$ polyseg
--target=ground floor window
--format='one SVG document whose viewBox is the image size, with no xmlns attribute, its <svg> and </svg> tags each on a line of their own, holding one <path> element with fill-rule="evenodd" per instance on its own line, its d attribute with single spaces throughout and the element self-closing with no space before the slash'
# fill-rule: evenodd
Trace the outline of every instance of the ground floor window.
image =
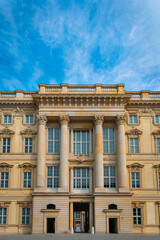
<svg viewBox="0 0 160 240">
<path fill-rule="evenodd" d="M 133 224 L 137 225 L 141 225 L 142 220 L 141 219 L 141 208 L 133 208 Z"/>
<path fill-rule="evenodd" d="M 0 208 L 0 224 L 6 224 L 7 220 L 7 208 Z"/>
<path fill-rule="evenodd" d="M 30 208 L 22 208 L 22 224 L 26 225 L 24 224 L 30 224 Z"/>
</svg>

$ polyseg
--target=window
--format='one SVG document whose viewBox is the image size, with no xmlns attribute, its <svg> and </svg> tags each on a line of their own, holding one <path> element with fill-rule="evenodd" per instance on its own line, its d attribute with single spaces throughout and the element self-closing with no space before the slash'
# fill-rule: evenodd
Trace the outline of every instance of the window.
<svg viewBox="0 0 160 240">
<path fill-rule="evenodd" d="M 50 188 L 58 188 L 59 186 L 59 167 L 57 166 L 53 166 L 55 167 L 47 167 L 47 187 Z"/>
<path fill-rule="evenodd" d="M 9 184 L 9 172 L 1 172 L 0 175 L 0 187 L 3 188 L 8 188 Z"/>
<path fill-rule="evenodd" d="M 133 224 L 137 225 L 141 225 L 141 208 L 133 208 Z"/>
<path fill-rule="evenodd" d="M 52 204 L 48 204 L 47 207 L 47 209 L 56 209 L 56 205 Z"/>
<path fill-rule="evenodd" d="M 107 188 L 116 188 L 116 168 L 113 166 L 109 167 L 108 165 L 108 167 L 104 167 L 104 187 Z"/>
<path fill-rule="evenodd" d="M 32 172 L 24 172 L 23 186 L 25 188 L 31 188 L 32 174 Z"/>
<path fill-rule="evenodd" d="M 34 120 L 33 115 L 26 115 L 25 118 L 25 123 L 28 124 L 33 124 L 34 122 Z"/>
<path fill-rule="evenodd" d="M 138 153 L 138 138 L 130 138 L 130 152 L 133 153 Z"/>
<path fill-rule="evenodd" d="M 73 177 L 73 188 L 76 189 L 89 189 L 89 168 L 74 168 Z"/>
<path fill-rule="evenodd" d="M 3 138 L 3 153 L 10 153 L 10 151 L 11 139 L 9 138 Z"/>
<path fill-rule="evenodd" d="M 160 153 L 160 138 L 157 138 L 156 141 L 156 149 L 157 151 L 155 152 Z"/>
<path fill-rule="evenodd" d="M 103 153 L 114 153 L 115 151 L 115 142 L 114 129 L 112 128 L 104 128 L 103 131 Z"/>
<path fill-rule="evenodd" d="M 0 208 L 0 224 L 6 224 L 7 222 L 7 208 Z"/>
<path fill-rule="evenodd" d="M 11 119 L 12 121 L 11 116 L 12 115 L 4 115 L 4 123 L 7 124 L 11 124 Z"/>
<path fill-rule="evenodd" d="M 85 154 L 89 154 L 89 131 L 73 131 L 73 153 L 76 154 L 81 154 L 79 153 Z"/>
<path fill-rule="evenodd" d="M 48 131 L 48 153 L 59 153 L 60 137 L 60 129 L 58 128 L 49 128 Z"/>
<path fill-rule="evenodd" d="M 110 204 L 108 207 L 108 209 L 117 209 L 117 205 L 115 204 Z"/>
<path fill-rule="evenodd" d="M 30 224 L 30 208 L 22 208 L 22 224 Z"/>
<path fill-rule="evenodd" d="M 138 172 L 132 172 L 131 174 L 132 184 L 132 188 L 140 188 L 140 173 Z"/>
<path fill-rule="evenodd" d="M 33 139 L 31 138 L 25 138 L 25 153 L 32 153 L 32 149 Z"/>
<path fill-rule="evenodd" d="M 158 186 L 160 189 L 160 172 L 158 172 Z"/>
<path fill-rule="evenodd" d="M 76 211 L 75 217 L 76 219 L 80 219 L 80 211 Z"/>
<path fill-rule="evenodd" d="M 160 115 L 156 115 L 155 118 L 155 122 L 156 124 L 160 124 Z"/>
<path fill-rule="evenodd" d="M 137 115 L 130 115 L 129 118 L 129 124 L 136 124 L 137 122 Z"/>
</svg>

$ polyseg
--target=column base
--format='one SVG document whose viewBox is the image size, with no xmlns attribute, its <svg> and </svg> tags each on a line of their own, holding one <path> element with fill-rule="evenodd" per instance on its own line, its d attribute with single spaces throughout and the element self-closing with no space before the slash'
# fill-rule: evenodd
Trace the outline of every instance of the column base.
<svg viewBox="0 0 160 240">
<path fill-rule="evenodd" d="M 118 192 L 121 193 L 129 193 L 130 191 L 131 190 L 127 187 L 122 187 L 118 189 Z"/>
<path fill-rule="evenodd" d="M 44 187 L 36 187 L 35 189 L 34 187 L 34 192 L 46 192 L 46 188 Z"/>
<path fill-rule="evenodd" d="M 62 193 L 66 192 L 65 193 L 69 192 L 69 189 L 66 187 L 61 187 L 59 188 L 58 189 L 58 193 L 64 192 Z"/>
<path fill-rule="evenodd" d="M 106 192 L 104 191 L 106 190 L 102 187 L 96 187 L 94 191 L 96 193 Z"/>
</svg>

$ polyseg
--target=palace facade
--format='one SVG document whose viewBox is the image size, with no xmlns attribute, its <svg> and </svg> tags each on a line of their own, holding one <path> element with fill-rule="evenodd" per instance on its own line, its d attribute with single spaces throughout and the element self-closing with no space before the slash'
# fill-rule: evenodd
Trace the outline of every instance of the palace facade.
<svg viewBox="0 0 160 240">
<path fill-rule="evenodd" d="M 93 226 L 96 233 L 160 233 L 160 92 L 144 91 L 134 92 L 124 91 L 124 84 L 112 85 L 97 84 L 93 85 L 70 85 L 66 84 L 56 85 L 39 84 L 39 91 L 27 92 L 20 90 L 12 91 L 0 91 L 0 233 L 20 233 L 69 233 L 72 228 L 77 232 L 90 232 Z"/>
</svg>

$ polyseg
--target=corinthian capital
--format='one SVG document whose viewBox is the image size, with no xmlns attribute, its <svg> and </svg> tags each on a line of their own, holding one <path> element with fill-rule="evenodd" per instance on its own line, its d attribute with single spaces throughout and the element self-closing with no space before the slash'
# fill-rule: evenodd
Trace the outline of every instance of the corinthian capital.
<svg viewBox="0 0 160 240">
<path fill-rule="evenodd" d="M 104 115 L 95 115 L 95 124 L 98 125 L 102 125 L 104 120 Z"/>
<path fill-rule="evenodd" d="M 117 125 L 120 125 L 125 124 L 126 120 L 126 116 L 124 115 L 117 115 L 116 118 Z"/>
<path fill-rule="evenodd" d="M 60 115 L 59 118 L 61 126 L 62 125 L 68 125 L 69 121 L 69 115 Z"/>
<path fill-rule="evenodd" d="M 47 116 L 45 115 L 37 115 L 37 118 L 39 125 L 46 125 L 47 121 Z"/>
</svg>

